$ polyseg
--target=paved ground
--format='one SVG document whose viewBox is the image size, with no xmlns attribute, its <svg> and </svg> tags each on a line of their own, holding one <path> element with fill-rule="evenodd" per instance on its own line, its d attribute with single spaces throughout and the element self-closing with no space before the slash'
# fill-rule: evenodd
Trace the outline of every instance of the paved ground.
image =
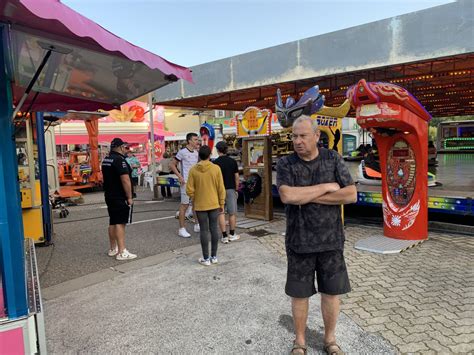
<svg viewBox="0 0 474 355">
<path fill-rule="evenodd" d="M 380 335 L 386 339 L 402 353 L 474 353 L 474 237 L 430 233 L 428 242 L 397 255 L 382 255 L 359 251 L 353 248 L 355 242 L 372 234 L 380 233 L 380 229 L 360 226 L 351 226 L 346 228 L 346 260 L 348 265 L 353 291 L 343 298 L 342 311 L 366 331 Z M 260 242 L 284 258 L 284 238 L 282 234 L 285 228 L 285 220 L 280 220 L 268 225 L 266 229 L 275 233 L 261 238 Z"/>
<path fill-rule="evenodd" d="M 108 216 L 102 192 L 84 194 L 85 204 L 68 208 L 71 214 L 65 219 L 55 219 L 54 224 L 55 235 L 53 239 L 54 246 L 37 249 L 40 279 L 43 288 L 98 271 L 115 266 L 121 263 L 113 258 L 107 257 L 106 253 L 109 247 L 107 230 L 108 226 Z M 150 190 L 140 191 L 134 207 L 134 224 L 127 227 L 126 245 L 130 251 L 137 254 L 141 258 L 199 243 L 199 235 L 192 232 L 193 225 L 188 222 L 188 230 L 192 234 L 192 238 L 186 239 L 176 237 L 178 222 L 174 217 L 178 204 L 178 200 L 166 201 L 152 201 L 152 195 Z"/>
<path fill-rule="evenodd" d="M 108 279 L 86 288 L 82 288 L 45 301 L 45 313 L 48 351 L 52 354 L 89 353 L 100 354 L 114 353 L 231 354 L 288 354 L 294 337 L 289 299 L 283 292 L 285 276 L 285 262 L 253 238 L 244 238 L 240 241 L 220 246 L 218 253 L 220 264 L 207 267 L 201 266 L 196 262 L 200 254 L 200 247 L 196 245 L 181 250 L 161 260 L 151 257 L 157 264 L 131 270 L 125 267 L 147 260 L 129 262 L 116 268 L 116 272 L 110 271 Z M 365 353 L 388 354 L 395 353 L 393 347 L 381 336 L 363 331 L 350 317 L 342 315 L 337 332 L 340 345 L 350 353 Z M 319 307 L 314 307 L 309 317 L 308 342 L 310 354 L 322 353 L 322 322 Z M 46 299 L 51 296 L 50 288 L 45 290 Z M 319 303 L 315 296 L 312 303 Z"/>
<path fill-rule="evenodd" d="M 51 353 L 104 353 L 108 352 L 189 353 L 201 352 L 222 353 L 286 353 L 292 338 L 291 314 L 288 299 L 282 291 L 285 277 L 284 236 L 285 221 L 281 218 L 263 227 L 272 234 L 258 238 L 245 238 L 242 242 L 220 247 L 221 264 L 207 269 L 196 264 L 199 248 L 197 234 L 188 240 L 176 237 L 177 222 L 173 217 L 178 201 L 150 203 L 151 193 L 141 192 L 136 207 L 135 221 L 143 222 L 128 227 L 128 248 L 140 256 L 138 260 L 122 263 L 107 257 L 107 219 L 101 194 L 87 194 L 85 205 L 71 208 L 71 214 L 66 220 L 56 219 L 55 247 L 37 249 L 44 298 L 48 345 Z M 353 291 L 343 299 L 341 324 L 338 330 L 342 346 L 353 353 L 385 353 L 395 351 L 402 353 L 474 353 L 474 238 L 445 234 L 430 233 L 430 240 L 401 254 L 384 256 L 353 250 L 356 241 L 381 230 L 373 227 L 349 226 L 346 230 L 346 255 Z M 311 351 L 321 351 L 320 337 L 321 323 L 316 297 L 308 323 Z"/>
</svg>

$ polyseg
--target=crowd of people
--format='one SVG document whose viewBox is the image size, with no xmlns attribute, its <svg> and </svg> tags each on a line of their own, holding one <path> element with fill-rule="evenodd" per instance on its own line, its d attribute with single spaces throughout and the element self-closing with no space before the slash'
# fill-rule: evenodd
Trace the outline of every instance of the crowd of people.
<svg viewBox="0 0 474 355">
<path fill-rule="evenodd" d="M 340 295 L 350 292 L 351 288 L 344 258 L 344 232 L 340 205 L 357 202 L 357 192 L 354 182 L 342 158 L 336 151 L 318 146 L 320 132 L 315 121 L 304 115 L 294 121 L 292 131 L 294 153 L 279 159 L 277 166 L 277 184 L 281 201 L 286 205 L 285 210 L 287 224 L 285 238 L 287 257 L 287 275 L 285 291 L 291 298 L 295 335 L 291 354 L 306 354 L 307 349 L 305 332 L 309 308 L 309 298 L 318 292 L 321 294 L 321 309 L 324 326 L 324 348 L 327 353 L 339 355 L 344 353 L 336 341 L 335 331 L 340 309 Z M 207 145 L 200 146 L 198 134 L 190 133 L 186 137 L 187 145 L 165 164 L 177 177 L 180 183 L 179 237 L 188 238 L 192 235 L 185 229 L 185 215 L 188 207 L 192 206 L 196 223 L 193 230 L 200 233 L 202 256 L 198 261 L 201 265 L 208 266 L 219 263 L 217 254 L 219 239 L 224 243 L 240 239 L 235 232 L 239 176 L 237 162 L 226 155 L 228 148 L 226 142 L 219 142 L 216 146 L 219 156 L 214 162 L 210 162 L 211 150 Z M 133 175 L 134 161 L 126 158 L 126 143 L 116 137 L 111 143 L 111 152 L 102 163 L 105 197 L 110 218 L 109 225 L 110 256 L 115 256 L 118 261 L 137 258 L 125 248 L 125 225 L 131 222 L 133 203 Z M 229 233 L 226 232 L 225 209 L 229 215 Z"/>
<path fill-rule="evenodd" d="M 200 234 L 203 256 L 198 261 L 203 265 L 217 264 L 217 250 L 219 238 L 225 244 L 237 240 L 241 237 L 236 233 L 236 220 L 239 178 L 238 166 L 235 160 L 227 156 L 228 148 L 226 142 L 219 142 L 216 146 L 219 156 L 214 162 L 210 162 L 211 150 L 207 145 L 200 146 L 199 138 L 196 133 L 188 133 L 186 137 L 186 146 L 177 152 L 173 159 L 166 152 L 160 163 L 160 175 L 174 173 L 180 184 L 180 205 L 178 213 L 179 225 L 178 236 L 184 238 L 190 238 L 191 234 L 186 230 L 187 213 L 191 207 L 195 222 L 193 231 Z M 140 166 L 139 161 L 127 147 L 127 143 L 116 137 L 111 143 L 111 152 L 102 162 L 105 198 L 110 218 L 109 223 L 109 236 L 110 248 L 107 254 L 119 260 L 126 260 L 133 259 L 138 256 L 129 252 L 125 247 L 125 228 L 127 224 L 131 223 L 133 204 Z M 161 193 L 164 198 L 172 196 L 170 186 L 161 186 Z M 227 229 L 225 215 L 226 210 L 229 217 L 229 233 Z M 209 241 L 211 241 L 211 252 L 209 255 Z"/>
</svg>

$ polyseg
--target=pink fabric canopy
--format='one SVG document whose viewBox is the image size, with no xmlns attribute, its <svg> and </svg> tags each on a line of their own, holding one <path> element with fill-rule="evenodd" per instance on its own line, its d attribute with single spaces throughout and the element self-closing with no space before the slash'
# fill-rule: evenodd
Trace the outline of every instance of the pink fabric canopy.
<svg viewBox="0 0 474 355">
<path fill-rule="evenodd" d="M 24 27 L 31 30 L 35 30 L 79 41 L 84 47 L 106 53 L 113 52 L 133 61 L 140 61 L 152 69 L 157 69 L 167 75 L 174 75 L 179 79 L 183 79 L 192 82 L 192 75 L 190 69 L 172 63 L 113 34 L 94 22 L 71 9 L 57 0 L 9 0 L 0 2 L 0 21 L 7 22 Z"/>
</svg>

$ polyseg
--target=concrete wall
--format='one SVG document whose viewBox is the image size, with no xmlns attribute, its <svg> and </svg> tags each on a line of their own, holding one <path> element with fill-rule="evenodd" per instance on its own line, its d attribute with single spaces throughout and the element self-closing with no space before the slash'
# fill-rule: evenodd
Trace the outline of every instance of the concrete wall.
<svg viewBox="0 0 474 355">
<path fill-rule="evenodd" d="M 367 24 L 292 42 L 192 67 L 195 85 L 181 81 L 155 91 L 155 97 L 158 102 L 198 96 L 266 85 L 365 69 L 474 52 L 474 0 L 460 0 L 460 1 Z"/>
</svg>

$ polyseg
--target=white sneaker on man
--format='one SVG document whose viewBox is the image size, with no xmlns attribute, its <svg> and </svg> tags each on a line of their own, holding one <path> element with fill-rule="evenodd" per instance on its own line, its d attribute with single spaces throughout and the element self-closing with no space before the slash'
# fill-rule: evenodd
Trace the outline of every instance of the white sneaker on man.
<svg viewBox="0 0 474 355">
<path fill-rule="evenodd" d="M 189 238 L 191 237 L 191 233 L 190 235 L 185 228 L 180 228 L 178 232 L 178 236 L 185 238 Z"/>
<path fill-rule="evenodd" d="M 221 242 L 225 244 L 229 243 L 229 241 L 228 237 L 222 237 L 221 240 Z"/>
<path fill-rule="evenodd" d="M 108 254 L 107 252 L 108 256 L 113 257 L 117 255 L 118 253 L 118 248 L 117 246 L 113 249 L 109 249 Z"/>
<path fill-rule="evenodd" d="M 122 251 L 123 252 L 116 255 L 116 260 L 120 260 L 121 261 L 134 259 L 138 256 L 135 254 L 130 253 L 127 249 L 125 249 Z"/>
<path fill-rule="evenodd" d="M 194 231 L 195 233 L 199 233 L 200 231 L 200 225 L 199 224 L 195 224 L 194 227 Z"/>
<path fill-rule="evenodd" d="M 217 264 L 218 262 L 217 256 L 214 256 L 210 258 L 211 265 L 212 264 Z"/>
<path fill-rule="evenodd" d="M 229 240 L 230 242 L 239 240 L 240 239 L 240 235 L 234 234 L 236 235 L 229 235 Z"/>
</svg>

